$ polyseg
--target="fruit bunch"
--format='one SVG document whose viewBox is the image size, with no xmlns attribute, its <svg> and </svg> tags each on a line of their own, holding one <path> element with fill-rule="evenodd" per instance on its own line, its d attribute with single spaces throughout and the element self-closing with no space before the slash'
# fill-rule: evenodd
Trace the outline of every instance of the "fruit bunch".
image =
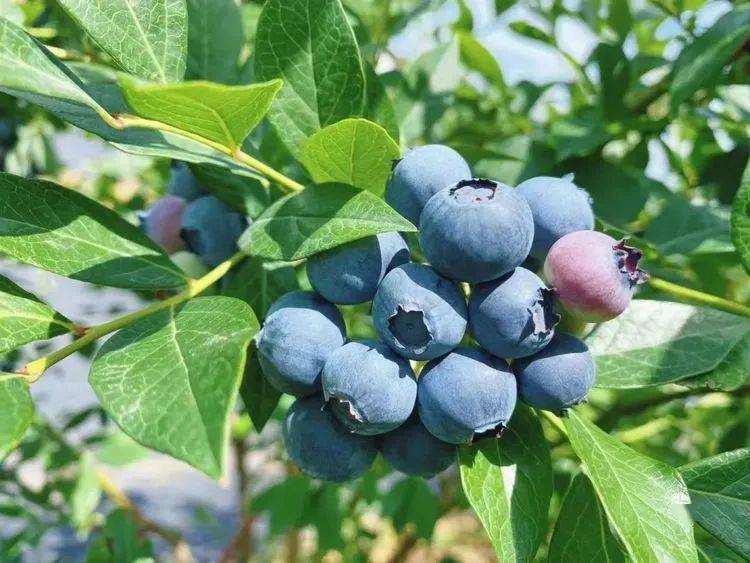
<svg viewBox="0 0 750 563">
<path fill-rule="evenodd" d="M 237 252 L 237 241 L 250 222 L 248 218 L 235 211 L 218 198 L 208 193 L 184 163 L 174 163 L 167 196 L 156 201 L 140 215 L 141 230 L 172 256 L 173 261 L 190 275 L 197 277 L 206 272 L 206 266 L 216 266 Z"/>
<path fill-rule="evenodd" d="M 446 146 L 429 145 L 410 150 L 394 167 L 386 189 L 386 202 L 419 227 L 419 247 L 429 265 L 411 260 L 411 250 L 400 233 L 384 233 L 345 244 L 309 258 L 306 272 L 313 291 L 290 292 L 274 302 L 256 339 L 259 362 L 270 385 L 297 398 L 283 422 L 285 443 L 290 459 L 305 472 L 319 479 L 339 482 L 353 479 L 366 472 L 379 451 L 396 470 L 428 479 L 453 463 L 455 446 L 502 435 L 519 399 L 531 407 L 562 413 L 585 400 L 595 378 L 595 363 L 584 341 L 557 328 L 563 314 L 569 317 L 569 325 L 610 320 L 624 311 L 645 275 L 638 267 L 641 252 L 596 230 L 589 195 L 569 178 L 537 177 L 512 188 L 491 180 L 474 178 L 462 156 Z M 144 229 L 158 242 L 172 251 L 188 247 L 212 265 L 231 255 L 244 222 L 227 219 L 233 213 L 211 196 L 203 195 L 193 178 L 175 176 L 170 196 L 156 203 L 145 216 Z M 378 340 L 347 340 L 345 324 L 337 305 L 350 305 L 371 302 L 371 317 Z"/>
</svg>

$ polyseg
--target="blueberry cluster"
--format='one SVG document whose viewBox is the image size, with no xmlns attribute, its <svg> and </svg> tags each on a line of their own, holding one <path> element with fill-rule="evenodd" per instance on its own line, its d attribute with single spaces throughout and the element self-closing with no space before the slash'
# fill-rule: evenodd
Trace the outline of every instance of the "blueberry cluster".
<svg viewBox="0 0 750 563">
<path fill-rule="evenodd" d="M 285 419 L 284 436 L 289 458 L 308 474 L 327 481 L 349 481 L 365 472 L 379 451 L 394 468 L 408 474 L 430 477 L 451 465 L 455 446 L 502 434 L 512 415 L 518 398 L 530 406 L 560 413 L 585 400 L 594 382 L 595 366 L 591 353 L 579 338 L 556 330 L 562 312 L 580 321 L 601 322 L 622 313 L 645 274 L 637 268 L 641 252 L 594 230 L 594 217 L 588 195 L 573 183 L 572 177 L 530 179 L 514 189 L 494 181 L 472 178 L 470 168 L 460 155 L 446 146 L 430 145 L 411 150 L 395 165 L 385 193 L 387 202 L 419 227 L 419 246 L 430 265 L 410 261 L 411 251 L 399 233 L 386 233 L 352 242 L 314 256 L 307 262 L 307 274 L 313 290 L 287 293 L 271 307 L 256 341 L 261 367 L 271 386 L 298 397 Z M 344 320 L 337 306 L 369 302 L 377 340 L 347 340 Z M 521 266 L 529 260 L 543 261 L 546 283 L 532 270 Z M 467 329 L 478 346 L 473 347 Z"/>
<path fill-rule="evenodd" d="M 187 166 L 179 162 L 173 168 L 168 195 L 158 200 L 140 215 L 142 230 L 168 253 L 173 255 L 173 260 L 191 275 L 202 275 L 203 264 L 210 266 L 216 266 L 237 252 L 237 241 L 248 225 L 249 219 L 235 211 L 218 198 L 209 194 L 198 181 Z M 196 256 L 200 259 L 200 263 L 196 264 Z"/>
</svg>

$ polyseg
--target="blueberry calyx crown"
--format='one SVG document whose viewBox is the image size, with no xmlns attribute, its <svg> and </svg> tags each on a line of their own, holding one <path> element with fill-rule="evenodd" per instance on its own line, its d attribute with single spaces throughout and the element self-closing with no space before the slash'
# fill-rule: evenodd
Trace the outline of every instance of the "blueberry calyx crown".
<svg viewBox="0 0 750 563">
<path fill-rule="evenodd" d="M 532 334 L 542 339 L 546 338 L 555 328 L 561 320 L 561 316 L 557 311 L 555 300 L 555 289 L 540 288 L 538 292 L 538 298 L 528 310 L 533 330 Z"/>
<path fill-rule="evenodd" d="M 483 439 L 488 438 L 499 438 L 503 435 L 507 428 L 504 423 L 500 423 L 496 425 L 491 427 L 486 430 L 475 432 L 472 436 L 469 443 L 470 445 L 475 443 Z"/>
<path fill-rule="evenodd" d="M 498 183 L 488 179 L 477 178 L 477 179 L 460 180 L 454 187 L 450 188 L 449 194 L 454 199 L 460 203 L 478 203 L 491 200 L 494 198 L 496 190 L 500 187 Z"/>
<path fill-rule="evenodd" d="M 343 420 L 349 421 L 351 425 L 361 424 L 364 420 L 358 411 L 354 407 L 351 401 L 334 395 L 329 395 L 327 402 L 323 405 L 322 409 L 329 408 L 339 417 Z"/>
<path fill-rule="evenodd" d="M 424 313 L 420 310 L 410 310 L 398 305 L 396 313 L 388 318 L 388 325 L 390 331 L 401 346 L 407 349 L 411 349 L 420 354 L 426 350 L 433 338 L 424 320 Z"/>
<path fill-rule="evenodd" d="M 618 269 L 622 273 L 627 277 L 631 287 L 645 283 L 649 277 L 648 273 L 639 268 L 639 263 L 643 256 L 642 251 L 637 248 L 626 245 L 628 239 L 621 239 L 613 248 Z"/>
</svg>

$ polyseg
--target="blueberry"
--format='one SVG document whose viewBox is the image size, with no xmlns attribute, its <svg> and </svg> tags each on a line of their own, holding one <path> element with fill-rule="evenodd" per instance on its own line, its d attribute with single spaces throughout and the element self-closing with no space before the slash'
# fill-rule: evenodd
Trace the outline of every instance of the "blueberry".
<svg viewBox="0 0 750 563">
<path fill-rule="evenodd" d="M 447 353 L 459 344 L 466 330 L 467 309 L 464 297 L 457 284 L 440 276 L 430 267 L 410 262 L 395 268 L 385 276 L 374 297 L 372 307 L 372 317 L 375 328 L 381 338 L 398 353 L 407 358 L 417 360 L 429 360 Z"/>
<path fill-rule="evenodd" d="M 562 178 L 546 177 L 536 177 L 522 183 L 515 189 L 527 202 L 533 214 L 535 232 L 531 252 L 533 256 L 543 260 L 552 245 L 567 233 L 594 229 L 594 215 L 588 193 L 574 184 L 570 175 Z"/>
<path fill-rule="evenodd" d="M 642 254 L 638 249 L 626 245 L 624 240 L 619 242 L 605 234 L 593 231 L 578 231 L 564 236 L 552 246 L 545 262 L 544 273 L 550 285 L 555 288 L 558 301 L 570 314 L 579 319 L 594 322 L 602 322 L 614 318 L 623 312 L 630 303 L 636 286 L 645 282 L 649 276 L 638 267 Z"/>
<path fill-rule="evenodd" d="M 401 234 L 390 232 L 354 241 L 316 255 L 310 258 L 307 263 L 307 272 L 309 280 L 314 289 L 329 301 L 341 304 L 354 304 L 372 300 L 378 286 L 386 274 L 393 268 L 409 261 L 409 249 Z"/>
<path fill-rule="evenodd" d="M 401 160 L 396 163 L 386 189 L 385 199 L 396 210 L 414 224 L 418 225 L 423 207 L 435 193 L 462 180 L 471 178 L 471 171 L 465 160 L 454 150 L 446 146 L 433 144 L 410 149 Z"/>
<path fill-rule="evenodd" d="M 514 362 L 513 367 L 518 383 L 518 390 L 520 398 L 531 407 L 543 409 L 564 414 L 566 409 L 584 401 L 595 380 L 595 362 L 586 344 L 570 334 L 558 333 L 547 347 L 535 355 Z"/>
<path fill-rule="evenodd" d="M 454 446 L 438 439 L 425 428 L 415 413 L 405 423 L 395 430 L 384 435 L 380 439 L 380 452 L 388 463 L 395 469 L 406 474 L 426 478 L 430 478 L 446 469 L 454 462 L 456 453 Z"/>
<path fill-rule="evenodd" d="M 184 249 L 186 245 L 181 236 L 182 221 L 186 204 L 184 199 L 174 196 L 166 196 L 153 203 L 150 207 L 140 214 L 142 231 L 168 253 L 172 254 Z"/>
<path fill-rule="evenodd" d="M 284 422 L 283 433 L 287 452 L 291 461 L 303 471 L 313 477 L 326 481 L 343 482 L 355 479 L 365 473 L 375 459 L 377 450 L 374 438 L 353 434 L 341 425 L 330 410 L 326 407 L 323 398 L 318 395 L 299 399 L 290 407 Z"/>
<path fill-rule="evenodd" d="M 474 287 L 469 303 L 469 323 L 473 336 L 484 349 L 497 356 L 507 359 L 514 359 L 530 355 L 540 350 L 550 342 L 560 318 L 556 312 L 553 293 L 536 274 L 518 266 L 513 272 L 499 279 L 480 284 Z"/>
<path fill-rule="evenodd" d="M 182 237 L 185 241 L 189 250 L 198 255 L 209 265 L 216 266 L 231 257 L 238 250 L 237 241 L 247 226 L 247 219 L 214 196 L 205 196 L 190 202 L 185 209 L 182 220 Z"/>
<path fill-rule="evenodd" d="M 193 201 L 208 194 L 187 165 L 182 162 L 176 162 L 172 168 L 172 173 L 168 189 L 169 194 L 181 197 L 187 201 Z"/>
<path fill-rule="evenodd" d="M 324 397 L 339 420 L 352 431 L 364 435 L 382 434 L 394 429 L 407 420 L 415 405 L 417 390 L 415 375 L 408 361 L 396 354 L 382 341 L 373 340 L 352 341 L 330 354 L 325 363 L 321 380 Z"/>
<path fill-rule="evenodd" d="M 16 125 L 13 120 L 0 118 L 0 148 L 9 148 L 16 142 Z"/>
<path fill-rule="evenodd" d="M 418 386 L 418 410 L 421 421 L 430 432 L 440 440 L 455 444 L 468 444 L 482 438 L 499 436 L 504 430 L 514 410 L 517 396 L 516 381 L 506 362 L 479 349 L 463 348 L 428 363 L 420 375 Z"/>
<path fill-rule="evenodd" d="M 534 231 L 532 214 L 527 203 L 509 187 L 489 180 L 467 180 L 439 192 L 429 200 L 422 213 L 420 224 L 420 244 L 425 255 L 433 267 L 447 277 L 458 280 L 476 283 L 495 279 L 511 271 L 525 260 L 531 247 Z"/>
<path fill-rule="evenodd" d="M 320 392 L 320 375 L 326 360 L 334 351 L 345 344 L 345 331 L 343 318 L 337 308 L 313 292 L 296 291 L 288 293 L 280 298 L 270 307 L 263 327 L 257 337 L 258 357 L 265 376 L 272 385 L 280 391 L 298 396 L 302 396 Z"/>
</svg>

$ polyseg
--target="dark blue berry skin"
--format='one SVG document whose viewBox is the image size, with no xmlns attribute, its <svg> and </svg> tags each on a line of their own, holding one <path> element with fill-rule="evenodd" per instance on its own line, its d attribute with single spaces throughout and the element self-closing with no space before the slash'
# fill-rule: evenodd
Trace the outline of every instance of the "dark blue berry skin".
<svg viewBox="0 0 750 563">
<path fill-rule="evenodd" d="M 283 428 L 284 439 L 288 455 L 292 462 L 308 475 L 328 482 L 343 482 L 355 479 L 366 472 L 376 457 L 377 450 L 374 438 L 353 434 L 340 424 L 329 408 L 327 408 L 322 397 L 317 395 L 309 397 L 297 399 L 288 411 Z"/>
<path fill-rule="evenodd" d="M 405 241 L 399 233 L 390 232 L 354 241 L 316 255 L 310 258 L 307 263 L 307 274 L 312 287 L 327 300 L 340 304 L 356 304 L 372 300 L 379 285 L 385 275 L 393 268 L 409 261 L 410 253 Z"/>
<path fill-rule="evenodd" d="M 556 178 L 552 177 L 537 177 L 525 181 L 516 188 L 516 192 L 526 200 L 533 214 L 535 231 L 531 253 L 535 257 L 542 261 L 554 243 L 568 233 L 594 229 L 594 215 L 588 193 L 574 184 L 571 177 Z"/>
<path fill-rule="evenodd" d="M 434 268 L 451 279 L 475 283 L 496 279 L 511 271 L 526 259 L 530 250 L 534 234 L 533 218 L 527 203 L 509 187 L 489 180 L 472 180 L 460 182 L 452 187 L 440 191 L 429 200 L 422 213 L 420 224 L 420 243 L 425 256 Z"/>
<path fill-rule="evenodd" d="M 562 413 L 568 408 L 584 401 L 595 381 L 595 363 L 593 357 L 585 343 L 572 335 L 560 332 L 556 334 L 548 346 L 536 355 L 521 359 L 512 365 L 517 378 L 520 398 L 531 407 Z"/>
<path fill-rule="evenodd" d="M 515 407 L 517 397 L 516 380 L 506 362 L 479 349 L 461 348 L 444 357 L 431 361 L 421 373 L 418 384 L 418 410 L 420 419 L 430 433 L 442 441 L 454 444 L 468 444 L 485 437 L 499 436 L 506 427 Z"/>
<path fill-rule="evenodd" d="M 546 346 L 552 338 L 560 318 L 555 310 L 553 293 L 536 274 L 519 266 L 514 271 L 499 279 L 477 285 L 473 289 L 469 304 L 469 326 L 474 337 L 483 348 L 496 356 L 507 359 L 514 359 L 532 355 Z"/>
<path fill-rule="evenodd" d="M 288 293 L 277 300 L 270 308 L 263 327 L 256 338 L 260 364 L 267 379 L 279 391 L 297 396 L 309 395 L 321 392 L 320 375 L 327 358 L 336 350 L 345 344 L 345 328 L 343 318 L 337 308 L 313 292 L 296 291 Z"/>
<path fill-rule="evenodd" d="M 421 477 L 428 479 L 445 470 L 455 461 L 456 453 L 455 446 L 439 440 L 426 429 L 415 413 L 405 423 L 395 430 L 382 436 L 379 442 L 379 449 L 385 460 L 396 470 L 409 475 Z"/>
<path fill-rule="evenodd" d="M 248 225 L 248 219 L 232 209 L 219 199 L 213 196 L 207 196 L 196 199 L 188 204 L 183 212 L 181 236 L 185 241 L 189 250 L 201 257 L 203 261 L 212 266 L 216 266 L 229 258 L 238 251 L 237 241 Z"/>
<path fill-rule="evenodd" d="M 454 149 L 441 145 L 427 145 L 410 149 L 395 166 L 386 189 L 385 200 L 395 209 L 415 225 L 419 225 L 420 215 L 427 201 L 437 192 L 462 180 L 471 178 L 471 171 L 465 160 Z"/>
<path fill-rule="evenodd" d="M 467 309 L 464 296 L 457 284 L 442 277 L 430 267 L 413 263 L 408 263 L 393 269 L 382 281 L 373 300 L 372 315 L 374 326 L 380 337 L 395 351 L 406 358 L 417 360 L 429 360 L 450 352 L 459 344 L 465 333 L 467 321 Z"/>
<path fill-rule="evenodd" d="M 324 366 L 321 380 L 324 396 L 332 411 L 343 425 L 353 432 L 365 435 L 377 435 L 393 430 L 405 422 L 414 409 L 417 391 L 417 385 L 414 373 L 408 361 L 395 353 L 382 341 L 373 340 L 351 341 L 329 355 Z"/>
<path fill-rule="evenodd" d="M 192 201 L 204 196 L 208 195 L 206 191 L 186 164 L 181 162 L 176 162 L 173 166 L 170 182 L 168 188 L 168 194 L 180 197 L 187 201 Z"/>
</svg>

